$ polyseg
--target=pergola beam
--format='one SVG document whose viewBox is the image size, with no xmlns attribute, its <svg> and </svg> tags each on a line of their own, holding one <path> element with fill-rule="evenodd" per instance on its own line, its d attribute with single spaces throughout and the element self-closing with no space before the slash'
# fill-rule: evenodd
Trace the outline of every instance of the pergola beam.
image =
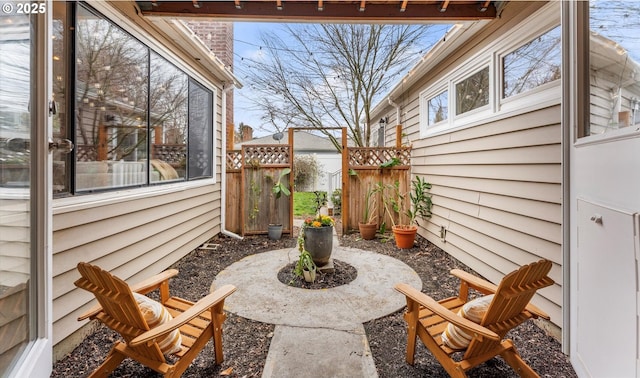
<svg viewBox="0 0 640 378">
<path fill-rule="evenodd" d="M 239 0 L 219 1 L 194 1 L 192 2 L 155 0 L 157 1 L 136 1 L 144 16 L 191 17 L 209 17 L 232 20 L 237 19 L 273 20 L 298 19 L 313 22 L 358 22 L 362 21 L 411 22 L 430 21 L 439 22 L 491 19 L 496 17 L 497 12 L 493 2 L 481 1 L 413 1 L 409 0 L 389 1 L 362 0 L 356 1 L 296 1 L 292 0 L 282 1 L 269 0 L 265 1 L 243 1 Z"/>
</svg>

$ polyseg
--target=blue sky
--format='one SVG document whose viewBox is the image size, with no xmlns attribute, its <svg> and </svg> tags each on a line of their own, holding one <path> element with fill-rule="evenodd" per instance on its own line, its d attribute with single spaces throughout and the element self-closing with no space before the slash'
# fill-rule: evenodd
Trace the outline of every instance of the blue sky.
<svg viewBox="0 0 640 378">
<path fill-rule="evenodd" d="M 262 127 L 263 123 L 260 119 L 260 112 L 253 110 L 250 103 L 247 99 L 252 96 L 251 84 L 243 72 L 249 69 L 250 60 L 254 60 L 264 53 L 261 49 L 260 33 L 264 31 L 277 31 L 283 25 L 279 23 L 255 22 L 234 22 L 234 73 L 245 87 L 239 90 L 234 90 L 234 120 L 236 127 L 242 122 L 251 126 L 254 128 L 254 136 L 260 136 L 271 135 L 270 131 L 266 130 Z M 442 24 L 436 29 L 441 33 L 432 33 L 433 41 L 440 39 L 451 26 Z M 416 56 L 416 62 L 419 60 L 420 56 Z"/>
<path fill-rule="evenodd" d="M 246 68 L 247 63 L 242 61 L 242 57 L 252 58 L 259 54 L 260 36 L 261 31 L 266 30 L 271 30 L 279 26 L 279 24 L 260 22 L 234 22 L 234 69 L 235 73 L 244 86 L 243 88 L 234 90 L 234 119 L 236 126 L 241 122 L 254 127 L 255 131 L 254 136 L 262 136 L 268 134 L 258 129 L 262 123 L 259 113 L 251 110 L 250 104 L 246 98 L 251 96 L 251 87 L 248 79 L 240 73 Z"/>
</svg>

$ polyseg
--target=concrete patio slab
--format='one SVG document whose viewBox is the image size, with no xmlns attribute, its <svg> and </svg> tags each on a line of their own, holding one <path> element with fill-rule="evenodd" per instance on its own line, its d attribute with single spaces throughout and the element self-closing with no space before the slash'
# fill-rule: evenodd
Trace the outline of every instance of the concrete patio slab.
<svg viewBox="0 0 640 378">
<path fill-rule="evenodd" d="M 360 324 L 351 332 L 319 328 L 304 328 L 284 326 L 276 326 L 262 376 L 264 378 L 276 377 L 280 378 L 293 377 L 369 377 L 373 378 L 378 376 L 365 333 L 364 327 Z"/>
<path fill-rule="evenodd" d="M 405 306 L 405 298 L 394 290 L 393 286 L 398 282 L 405 282 L 421 290 L 422 283 L 418 275 L 409 266 L 398 260 L 388 256 L 363 250 L 338 246 L 332 253 L 332 258 L 348 263 L 357 269 L 358 274 L 356 279 L 348 284 L 329 289 L 315 290 L 295 288 L 280 282 L 277 277 L 277 272 L 286 265 L 297 260 L 298 253 L 297 249 L 282 249 L 249 256 L 233 264 L 218 274 L 211 288 L 231 283 L 237 287 L 237 291 L 225 301 L 225 309 L 240 316 L 265 323 L 298 327 L 329 328 L 339 330 L 352 331 L 354 324 L 360 324 L 392 313 Z"/>
</svg>

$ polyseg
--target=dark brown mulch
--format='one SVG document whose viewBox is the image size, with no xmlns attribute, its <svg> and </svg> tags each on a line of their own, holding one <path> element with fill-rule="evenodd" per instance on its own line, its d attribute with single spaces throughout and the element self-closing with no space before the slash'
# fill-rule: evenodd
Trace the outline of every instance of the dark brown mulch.
<svg viewBox="0 0 640 378">
<path fill-rule="evenodd" d="M 172 294 L 194 301 L 207 294 L 211 283 L 217 274 L 227 266 L 249 255 L 270 250 L 295 247 L 295 239 L 285 237 L 278 241 L 272 241 L 264 236 L 249 237 L 239 240 L 221 236 L 211 240 L 214 249 L 199 249 L 191 253 L 174 265 L 181 273 L 170 282 Z M 214 365 L 211 341 L 185 373 L 184 377 L 207 377 L 218 376 L 232 368 L 231 377 L 261 377 L 274 326 L 245 319 L 229 313 L 225 323 L 223 340 L 225 360 L 220 367 Z M 418 345 L 415 366 L 405 364 L 406 327 L 399 312 L 366 323 L 365 327 L 379 377 L 447 377 L 446 373 L 423 346 Z M 458 283 L 447 274 L 453 268 L 469 269 L 419 236 L 416 247 L 408 250 L 399 250 L 392 241 L 385 242 L 380 239 L 369 241 L 360 240 L 358 233 L 341 236 L 340 241 L 341 245 L 382 253 L 397 258 L 412 267 L 423 280 L 423 291 L 437 299 L 456 294 Z M 543 377 L 572 377 L 576 376 L 566 356 L 561 353 L 560 344 L 537 327 L 528 321 L 509 334 L 524 359 Z M 95 369 L 105 358 L 111 346 L 118 336 L 104 327 L 100 327 L 97 331 L 88 337 L 71 353 L 55 364 L 52 377 L 83 377 Z M 517 374 L 498 357 L 471 371 L 469 375 L 479 377 L 511 377 Z M 157 377 L 156 373 L 130 360 L 125 360 L 111 376 L 118 377 Z M 347 275 L 326 276 L 327 284 L 336 285 L 347 279 Z"/>
<path fill-rule="evenodd" d="M 296 262 L 287 265 L 278 272 L 278 277 L 279 281 L 290 286 L 300 288 L 316 290 L 321 289 L 327 289 L 350 283 L 357 277 L 357 272 L 356 268 L 345 262 L 333 258 L 334 272 L 324 273 L 322 270 L 318 269 L 315 282 L 307 282 L 301 277 L 296 276 L 293 272 Z"/>
</svg>

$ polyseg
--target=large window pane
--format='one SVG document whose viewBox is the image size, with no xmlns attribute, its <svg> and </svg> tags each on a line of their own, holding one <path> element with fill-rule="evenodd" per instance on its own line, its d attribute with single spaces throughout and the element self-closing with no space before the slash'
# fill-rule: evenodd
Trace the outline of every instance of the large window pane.
<svg viewBox="0 0 640 378">
<path fill-rule="evenodd" d="M 472 110 L 473 110 L 489 104 L 489 67 L 486 67 L 456 84 L 456 116 Z"/>
<path fill-rule="evenodd" d="M 640 124 L 640 60 L 640 3 L 632 1 L 589 1 L 590 53 L 589 57 L 590 97 L 590 109 L 589 113 L 590 125 L 583 135 L 601 134 L 622 129 L 630 130 L 629 126 Z"/>
<path fill-rule="evenodd" d="M 148 48 L 110 22 L 92 13 L 83 7 L 78 5 L 76 31 L 76 174 L 76 187 L 77 191 L 146 184 L 148 162 L 147 144 Z"/>
<path fill-rule="evenodd" d="M 189 84 L 189 119 L 188 142 L 188 175 L 189 179 L 204 177 L 212 177 L 213 171 L 212 167 L 213 161 L 213 93 L 209 90 L 205 88 L 194 80 L 190 79 Z"/>
<path fill-rule="evenodd" d="M 443 91 L 443 92 L 432 98 L 428 100 L 428 125 L 432 125 L 437 123 L 448 119 L 448 91 Z"/>
<path fill-rule="evenodd" d="M 525 44 L 503 58 L 503 93 L 502 97 L 506 98 L 521 93 L 552 81 L 560 79 L 561 75 L 561 60 L 560 27 L 558 26 L 550 31 Z"/>
<path fill-rule="evenodd" d="M 56 104 L 56 114 L 52 116 L 53 126 L 53 138 L 58 139 L 72 139 L 69 127 L 71 123 L 69 102 L 73 102 L 73 92 L 68 91 L 68 86 L 73 85 L 69 79 L 70 73 L 69 51 L 72 50 L 70 44 L 72 40 L 72 28 L 70 24 L 69 16 L 71 12 L 72 2 L 57 1 L 52 3 L 53 8 L 52 47 L 53 89 L 53 99 Z M 54 150 L 52 154 L 53 166 L 53 194 L 59 196 L 70 191 L 70 168 L 72 155 L 61 150 Z"/>
<path fill-rule="evenodd" d="M 186 175 L 186 144 L 188 117 L 188 76 L 155 53 L 151 53 L 150 94 L 149 102 L 150 110 L 152 161 L 151 182 L 170 180 L 184 179 Z"/>
<path fill-rule="evenodd" d="M 30 200 L 31 180 L 31 131 L 36 127 L 35 120 L 32 116 L 35 93 L 35 89 L 31 82 L 35 76 L 35 18 L 22 14 L 0 14 L 0 218 L 0 376 L 7 376 L 24 351 L 28 349 L 29 341 L 34 340 L 36 334 L 35 321 L 37 314 L 34 309 L 37 282 L 33 278 L 32 269 L 35 244 L 31 244 L 32 211 L 36 204 Z"/>
</svg>

